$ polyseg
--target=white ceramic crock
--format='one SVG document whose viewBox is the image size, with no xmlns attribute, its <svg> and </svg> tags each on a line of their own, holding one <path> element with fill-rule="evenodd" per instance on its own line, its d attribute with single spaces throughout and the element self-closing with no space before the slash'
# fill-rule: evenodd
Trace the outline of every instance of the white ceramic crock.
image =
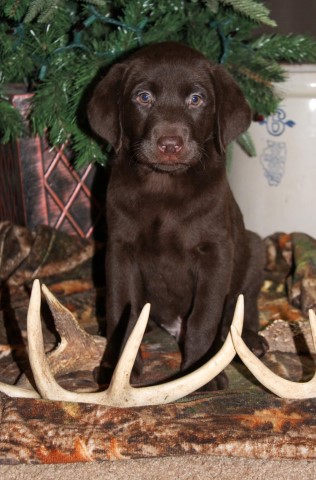
<svg viewBox="0 0 316 480">
<path fill-rule="evenodd" d="M 257 156 L 253 158 L 248 157 L 237 144 L 234 148 L 233 158 L 228 173 L 230 184 L 236 199 L 243 213 L 246 227 L 264 236 L 279 231 L 290 233 L 296 231 L 307 233 L 316 238 L 316 65 L 297 65 L 284 67 L 288 73 L 288 80 L 277 87 L 281 92 L 284 99 L 281 103 L 276 114 L 266 119 L 262 122 L 253 122 L 250 128 L 250 132 L 256 147 Z"/>
</svg>

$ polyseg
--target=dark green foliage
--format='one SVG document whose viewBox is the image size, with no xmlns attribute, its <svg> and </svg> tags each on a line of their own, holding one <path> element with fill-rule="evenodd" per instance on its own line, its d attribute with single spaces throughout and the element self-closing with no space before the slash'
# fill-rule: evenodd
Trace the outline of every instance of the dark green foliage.
<svg viewBox="0 0 316 480">
<path fill-rule="evenodd" d="M 231 6 L 237 12 L 247 17 L 252 21 L 271 26 L 276 26 L 276 22 L 269 18 L 269 11 L 262 3 L 258 3 L 254 1 L 244 0 L 222 0 L 223 5 Z"/>
<path fill-rule="evenodd" d="M 262 2 L 251 0 L 83 0 L 0 0 L 0 86 L 3 93 L 8 82 L 23 82 L 35 93 L 30 118 L 33 131 L 41 134 L 46 131 L 52 144 L 58 145 L 70 139 L 79 166 L 95 161 L 105 163 L 108 154 L 89 136 L 83 107 L 87 88 L 99 72 L 128 52 L 143 45 L 166 40 L 174 40 L 186 43 L 201 51 L 212 61 L 224 63 L 243 90 L 254 112 L 267 115 L 275 111 L 280 99 L 273 91 L 272 82 L 283 81 L 284 73 L 278 62 L 311 62 L 316 60 L 316 41 L 312 38 L 300 35 L 264 35 L 259 38 L 253 37 L 253 31 L 259 24 L 274 25 L 267 9 Z M 9 104 L 4 94 L 0 95 L 0 130 L 3 142 L 23 134 L 22 122 L 18 115 Z"/>
<path fill-rule="evenodd" d="M 22 119 L 18 111 L 7 101 L 6 97 L 0 94 L 0 130 L 2 137 L 1 139 L 4 144 L 14 139 L 23 135 L 24 131 L 24 127 Z"/>
</svg>

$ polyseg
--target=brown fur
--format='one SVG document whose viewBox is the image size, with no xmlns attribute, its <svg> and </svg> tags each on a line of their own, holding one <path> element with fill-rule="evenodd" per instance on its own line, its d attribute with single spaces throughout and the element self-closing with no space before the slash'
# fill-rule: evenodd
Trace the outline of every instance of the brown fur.
<svg viewBox="0 0 316 480">
<path fill-rule="evenodd" d="M 168 42 L 146 47 L 131 55 L 129 59 L 114 66 L 98 85 L 88 106 L 88 114 L 91 126 L 97 134 L 112 144 L 116 151 L 107 194 L 107 210 L 108 242 L 106 264 L 107 290 L 107 336 L 116 353 L 126 340 L 145 302 L 151 302 L 153 319 L 177 337 L 182 350 L 182 370 L 188 371 L 198 366 L 217 350 L 222 339 L 227 335 L 238 293 L 245 293 L 246 307 L 244 338 L 257 354 L 263 353 L 267 346 L 258 334 L 257 296 L 260 288 L 263 263 L 263 254 L 260 241 L 256 236 L 245 230 L 241 213 L 234 199 L 226 177 L 224 152 L 227 145 L 250 125 L 251 112 L 240 89 L 222 66 L 210 64 L 199 52 L 180 44 Z M 228 384 L 225 374 L 221 374 L 207 387 L 222 388 Z M 141 371 L 141 358 L 137 359 L 135 373 L 135 379 Z"/>
</svg>

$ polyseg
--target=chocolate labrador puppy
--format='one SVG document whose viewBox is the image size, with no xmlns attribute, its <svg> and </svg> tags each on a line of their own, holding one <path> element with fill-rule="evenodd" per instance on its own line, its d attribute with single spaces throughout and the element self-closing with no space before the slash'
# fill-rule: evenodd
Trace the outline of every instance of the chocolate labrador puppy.
<svg viewBox="0 0 316 480">
<path fill-rule="evenodd" d="M 257 298 L 261 283 L 263 266 L 263 252 L 259 238 L 245 230 L 241 213 L 235 201 L 227 181 L 225 167 L 225 147 L 248 127 L 251 119 L 251 112 L 240 89 L 223 67 L 209 62 L 203 55 L 187 46 L 169 41 L 142 48 L 121 63 L 114 65 L 97 86 L 88 105 L 88 117 L 93 130 L 116 149 L 116 157 L 113 163 L 107 196 L 107 214 L 108 240 L 106 260 L 107 291 L 106 298 L 107 334 L 111 351 L 118 353 L 131 331 L 145 302 L 151 302 L 151 316 L 159 325 L 176 337 L 181 349 L 183 372 L 195 369 L 213 355 L 228 332 L 238 294 L 245 293 L 245 318 L 243 338 L 258 356 L 266 350 L 264 339 L 258 335 Z M 222 372 L 207 388 L 223 388 L 228 384 L 226 375 Z M 142 362 L 139 356 L 134 369 L 133 382 L 140 375 Z"/>
</svg>

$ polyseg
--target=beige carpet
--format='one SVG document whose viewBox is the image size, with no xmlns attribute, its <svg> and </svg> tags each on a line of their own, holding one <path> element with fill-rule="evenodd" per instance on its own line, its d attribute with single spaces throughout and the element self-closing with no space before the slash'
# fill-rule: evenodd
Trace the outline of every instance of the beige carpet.
<svg viewBox="0 0 316 480">
<path fill-rule="evenodd" d="M 84 463 L 57 465 L 34 465 L 0 466 L 0 476 L 1 480 L 110 480 L 172 480 L 176 479 L 187 480 L 273 480 L 314 480 L 316 476 L 316 461 L 311 462 L 305 461 L 274 461 L 208 456 L 185 456 L 187 457 L 148 459 L 93 463 Z"/>
</svg>

